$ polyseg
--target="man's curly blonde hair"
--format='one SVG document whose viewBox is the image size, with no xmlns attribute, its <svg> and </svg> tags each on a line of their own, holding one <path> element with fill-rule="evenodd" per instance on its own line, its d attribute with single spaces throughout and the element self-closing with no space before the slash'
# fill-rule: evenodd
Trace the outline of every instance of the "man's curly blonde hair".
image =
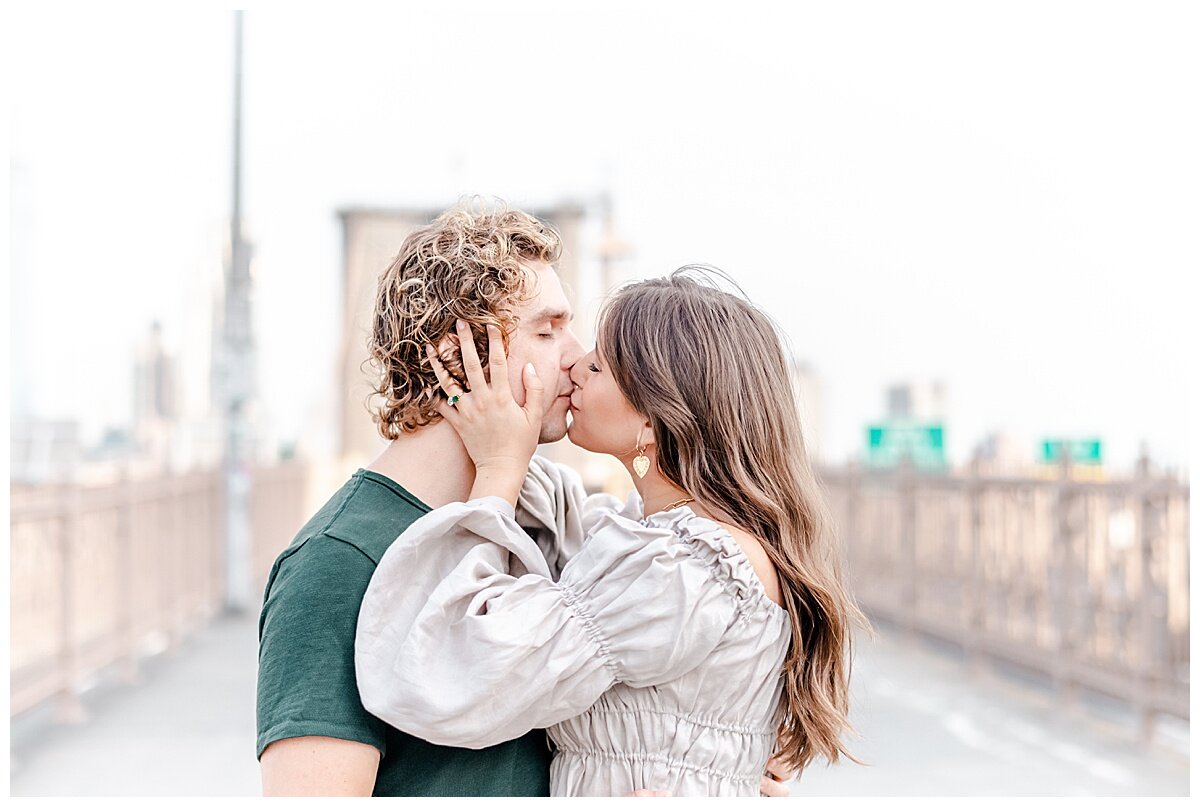
<svg viewBox="0 0 1200 807">
<path fill-rule="evenodd" d="M 436 409 L 440 391 L 436 377 L 425 356 L 425 344 L 438 346 L 444 337 L 454 332 L 456 318 L 471 324 L 479 354 L 486 367 L 486 324 L 496 324 L 504 335 L 506 349 L 515 324 L 514 307 L 536 294 L 530 274 L 522 268 L 521 262 L 540 261 L 552 264 L 558 260 L 562 250 L 560 235 L 549 225 L 528 214 L 502 205 L 489 208 L 477 204 L 456 206 L 440 215 L 434 222 L 411 233 L 378 284 L 368 359 L 374 375 L 371 412 L 382 436 L 390 440 L 440 419 Z M 449 355 L 442 357 L 447 369 L 466 387 L 460 363 Z"/>
</svg>

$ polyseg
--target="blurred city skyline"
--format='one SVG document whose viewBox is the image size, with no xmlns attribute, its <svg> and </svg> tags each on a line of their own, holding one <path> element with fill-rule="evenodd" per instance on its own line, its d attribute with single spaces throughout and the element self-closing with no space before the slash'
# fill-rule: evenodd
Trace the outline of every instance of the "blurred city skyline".
<svg viewBox="0 0 1200 807">
<path fill-rule="evenodd" d="M 402 9 L 357 16 L 250 10 L 246 13 L 245 226 L 253 245 L 260 396 L 269 443 L 320 449 L 332 429 L 342 261 L 339 210 L 352 207 L 442 207 L 475 192 L 529 207 L 612 199 L 617 233 L 633 250 L 619 268 L 629 278 L 657 275 L 696 260 L 721 266 L 777 320 L 819 383 L 822 455 L 835 463 L 863 453 L 865 427 L 885 416 L 887 388 L 903 382 L 944 384 L 947 454 L 957 465 L 993 433 L 1009 434 L 1033 454 L 1041 438 L 1101 437 L 1111 467 L 1128 468 L 1144 444 L 1157 464 L 1187 468 L 1191 404 L 1177 370 L 1190 366 L 1182 278 L 1192 265 L 1184 237 L 1196 220 L 1197 117 L 1180 101 L 1198 64 L 1186 32 L 1160 7 L 1122 14 L 1107 6 L 1006 4 L 989 12 L 947 4 L 842 6 L 786 13 L 609 4 L 601 18 L 537 2 L 523 16 L 485 5 Z M 25 79 L 13 87 L 11 163 L 12 416 L 78 421 L 90 442 L 114 425 L 132 429 L 135 357 L 154 321 L 178 366 L 181 415 L 205 411 L 212 308 L 228 238 L 233 25 L 229 12 L 76 12 L 66 18 L 27 8 L 13 15 L 12 62 Z M 579 260 L 595 271 L 598 254 Z"/>
</svg>

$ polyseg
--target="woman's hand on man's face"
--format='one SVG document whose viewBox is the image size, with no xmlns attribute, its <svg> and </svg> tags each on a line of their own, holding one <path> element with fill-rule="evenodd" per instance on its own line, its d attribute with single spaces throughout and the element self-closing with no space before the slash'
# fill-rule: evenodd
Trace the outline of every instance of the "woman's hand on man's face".
<svg viewBox="0 0 1200 807">
<path fill-rule="evenodd" d="M 492 325 L 487 325 L 490 380 L 486 377 L 468 325 L 461 320 L 456 323 L 461 359 L 470 389 L 464 390 L 446 370 L 433 347 L 427 344 L 427 356 L 448 399 L 439 404 L 438 411 L 455 429 L 476 466 L 477 488 L 481 480 L 486 483 L 480 490 L 472 489 L 472 498 L 487 495 L 497 495 L 514 502 L 537 444 L 543 413 L 544 384 L 530 363 L 522 371 L 522 381 L 525 387 L 525 406 L 516 405 L 508 379 L 507 358 L 499 329 Z"/>
</svg>

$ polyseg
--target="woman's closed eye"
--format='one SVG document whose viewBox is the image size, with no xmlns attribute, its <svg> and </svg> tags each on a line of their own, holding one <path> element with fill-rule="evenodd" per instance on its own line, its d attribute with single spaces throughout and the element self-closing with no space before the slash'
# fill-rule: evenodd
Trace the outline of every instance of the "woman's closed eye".
<svg viewBox="0 0 1200 807">
<path fill-rule="evenodd" d="M 591 372 L 598 373 L 601 371 L 599 369 L 594 362 L 589 362 L 588 368 Z"/>
</svg>

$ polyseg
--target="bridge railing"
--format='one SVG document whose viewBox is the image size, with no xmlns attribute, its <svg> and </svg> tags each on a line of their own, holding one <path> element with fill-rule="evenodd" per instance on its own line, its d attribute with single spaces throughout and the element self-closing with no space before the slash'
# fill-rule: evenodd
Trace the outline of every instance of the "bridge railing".
<svg viewBox="0 0 1200 807">
<path fill-rule="evenodd" d="M 1002 660 L 1042 673 L 1057 686 L 1069 706 L 1084 688 L 1124 701 L 1138 710 L 1141 740 L 1151 741 L 1159 714 L 1189 719 L 1189 486 L 1174 479 L 1152 477 L 1143 469 L 1136 478 L 1094 483 L 1070 479 L 1000 478 L 971 473 L 956 476 L 921 474 L 910 467 L 892 471 L 822 468 L 821 475 L 845 550 L 854 592 L 867 614 L 962 647 L 976 670 L 988 659 Z"/>
<path fill-rule="evenodd" d="M 13 486 L 11 490 L 10 535 L 10 713 L 14 715 L 56 698 L 60 720 L 79 720 L 83 715 L 78 695 L 89 679 L 104 671 L 114 670 L 127 680 L 136 680 L 140 658 L 175 646 L 184 635 L 207 623 L 219 611 L 223 598 L 224 540 L 222 475 L 217 470 L 173 476 L 121 479 L 98 485 Z M 298 462 L 252 471 L 252 578 L 260 591 L 271 562 L 305 519 L 307 469 Z"/>
<path fill-rule="evenodd" d="M 1130 702 L 1141 716 L 1143 738 L 1151 737 L 1158 714 L 1189 718 L 1189 487 L 1176 481 L 1147 476 L 1113 482 L 923 475 L 908 469 L 892 472 L 828 467 L 820 471 L 847 554 L 854 591 L 869 614 L 956 643 L 977 663 L 993 657 L 1047 674 L 1071 701 L 1083 687 Z M 16 714 L 56 697 L 64 719 L 81 716 L 77 693 L 89 678 L 110 667 L 133 679 L 142 656 L 174 645 L 184 634 L 206 623 L 221 607 L 224 557 L 221 476 L 214 471 L 174 477 L 124 479 L 102 486 L 13 487 L 11 501 L 11 713 Z M 260 591 L 273 560 L 310 513 L 309 469 L 299 462 L 253 472 L 253 580 Z"/>
</svg>

